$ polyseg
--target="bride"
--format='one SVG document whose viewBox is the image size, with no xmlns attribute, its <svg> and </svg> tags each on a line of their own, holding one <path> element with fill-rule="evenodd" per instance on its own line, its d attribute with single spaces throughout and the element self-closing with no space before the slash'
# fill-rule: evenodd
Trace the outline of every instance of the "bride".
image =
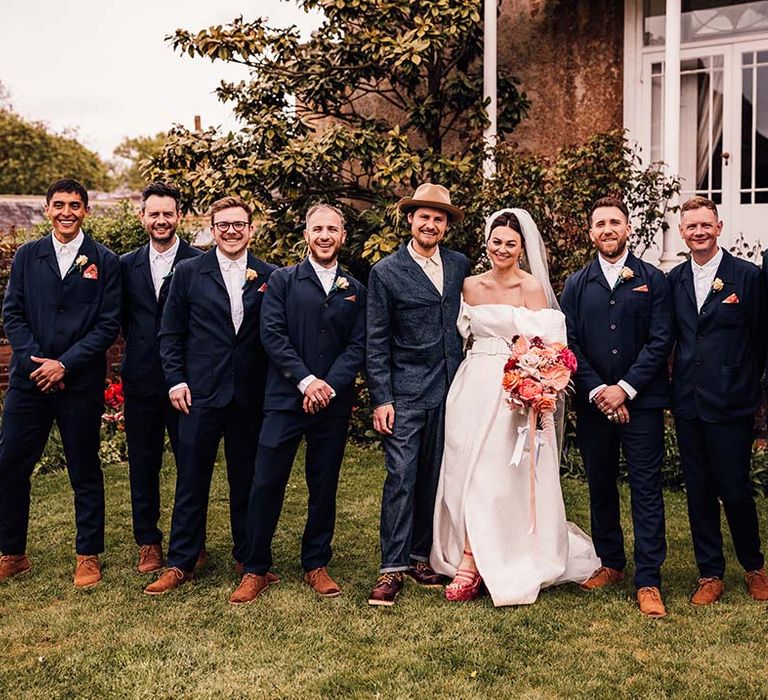
<svg viewBox="0 0 768 700">
<path fill-rule="evenodd" d="M 435 571 L 454 578 L 444 591 L 447 599 L 461 601 L 477 598 L 484 583 L 496 606 L 534 603 L 541 588 L 569 581 L 583 582 L 601 565 L 589 537 L 566 519 L 559 478 L 559 452 L 552 414 L 543 416 L 544 431 L 537 431 L 535 490 L 531 493 L 529 469 L 530 456 L 520 448 L 528 444 L 526 413 L 508 408 L 502 386 L 503 368 L 510 354 L 507 343 L 514 335 L 539 336 L 545 343 L 566 342 L 565 320 L 549 282 L 545 249 L 537 227 L 526 210 L 504 208 L 486 219 L 485 238 L 491 270 L 464 280 L 462 306 L 458 322 L 459 332 L 472 343 L 450 389 L 446 404 L 445 445 L 434 517 L 434 538 L 430 562 Z M 526 255 L 530 274 L 520 268 Z"/>
</svg>

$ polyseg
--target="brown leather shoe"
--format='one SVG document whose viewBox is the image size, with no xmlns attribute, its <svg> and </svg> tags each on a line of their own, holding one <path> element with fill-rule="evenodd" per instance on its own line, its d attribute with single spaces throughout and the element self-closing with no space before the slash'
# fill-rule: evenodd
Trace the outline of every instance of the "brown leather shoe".
<svg viewBox="0 0 768 700">
<path fill-rule="evenodd" d="M 250 573 L 245 573 L 240 584 L 230 597 L 230 603 L 236 605 L 252 603 L 259 595 L 264 590 L 268 587 L 267 576 Z"/>
<path fill-rule="evenodd" d="M 272 572 L 267 572 L 266 576 L 268 585 L 274 585 L 279 584 L 281 580 L 279 576 Z M 235 571 L 237 576 L 241 578 L 245 575 L 244 564 L 240 562 L 236 562 Z"/>
<path fill-rule="evenodd" d="M 768 600 L 768 576 L 763 568 L 751 571 L 745 573 L 745 579 L 750 596 L 754 599 L 760 601 L 764 601 Z"/>
<path fill-rule="evenodd" d="M 375 606 L 390 606 L 394 605 L 396 596 L 404 586 L 404 572 L 389 572 L 379 576 L 376 584 L 369 594 L 368 604 Z"/>
<path fill-rule="evenodd" d="M 698 584 L 698 588 L 691 598 L 691 603 L 695 605 L 710 605 L 715 603 L 720 599 L 724 592 L 724 583 L 722 579 L 717 577 L 708 577 L 699 579 Z"/>
<path fill-rule="evenodd" d="M 443 577 L 434 571 L 428 563 L 422 561 L 412 560 L 411 566 L 405 573 L 421 586 L 431 588 L 442 587 L 444 583 Z"/>
<path fill-rule="evenodd" d="M 624 572 L 605 566 L 598 568 L 585 582 L 579 585 L 582 590 L 592 590 L 600 588 L 613 583 L 620 583 L 624 578 Z"/>
<path fill-rule="evenodd" d="M 77 558 L 76 569 L 73 583 L 75 587 L 83 589 L 92 587 L 98 584 L 102 579 L 101 567 L 98 555 L 79 555 L 78 553 Z"/>
<path fill-rule="evenodd" d="M 0 558 L 0 581 L 2 581 L 27 572 L 31 570 L 31 563 L 26 554 L 19 555 L 5 555 Z"/>
<path fill-rule="evenodd" d="M 339 586 L 330 576 L 327 571 L 326 567 L 318 567 L 304 574 L 304 582 L 308 584 L 317 594 L 323 597 L 338 597 L 342 592 Z"/>
<path fill-rule="evenodd" d="M 141 545 L 139 552 L 139 562 L 137 567 L 137 571 L 142 574 L 151 573 L 159 570 L 163 568 L 164 564 L 162 549 L 160 544 Z"/>
<path fill-rule="evenodd" d="M 148 595 L 162 595 L 174 589 L 191 580 L 193 576 L 191 572 L 186 572 L 176 567 L 172 567 L 165 570 L 159 578 L 144 589 L 144 593 Z"/>
<path fill-rule="evenodd" d="M 641 613 L 650 617 L 664 617 L 667 613 L 658 587 L 643 587 L 637 590 L 637 599 Z"/>
</svg>

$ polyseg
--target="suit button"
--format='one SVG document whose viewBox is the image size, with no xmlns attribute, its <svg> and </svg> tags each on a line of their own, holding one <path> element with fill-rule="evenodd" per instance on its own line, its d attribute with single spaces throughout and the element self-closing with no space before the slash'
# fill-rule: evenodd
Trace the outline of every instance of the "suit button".
<svg viewBox="0 0 768 700">
<path fill-rule="evenodd" d="M 320 334 L 324 334 L 326 333 L 326 329 L 324 328 L 323 327 L 320 331 Z"/>
<path fill-rule="evenodd" d="M 698 335 L 697 338 L 697 340 L 703 340 L 704 338 L 704 336 L 702 335 Z"/>
<path fill-rule="evenodd" d="M 64 308 L 63 306 L 59 306 L 58 309 L 58 313 L 62 313 L 64 312 Z"/>
<path fill-rule="evenodd" d="M 617 353 L 618 355 L 618 349 L 615 348 L 611 350 L 612 354 L 616 355 Z"/>
<path fill-rule="evenodd" d="M 697 390 L 701 388 L 701 384 L 697 383 L 695 386 L 695 387 Z"/>
<path fill-rule="evenodd" d="M 702 362 L 701 358 L 696 360 L 696 365 L 699 366 L 701 366 Z"/>
<path fill-rule="evenodd" d="M 614 299 L 611 299 L 609 302 L 610 305 L 615 305 L 615 303 L 616 303 Z"/>
<path fill-rule="evenodd" d="M 319 355 L 320 358 L 324 358 L 325 354 L 322 352 L 320 352 Z"/>
<path fill-rule="evenodd" d="M 616 324 L 610 324 L 610 328 L 611 330 L 615 330 L 616 328 Z"/>
<path fill-rule="evenodd" d="M 328 302 L 324 302 L 323 305 L 324 308 L 328 308 L 329 304 Z"/>
</svg>

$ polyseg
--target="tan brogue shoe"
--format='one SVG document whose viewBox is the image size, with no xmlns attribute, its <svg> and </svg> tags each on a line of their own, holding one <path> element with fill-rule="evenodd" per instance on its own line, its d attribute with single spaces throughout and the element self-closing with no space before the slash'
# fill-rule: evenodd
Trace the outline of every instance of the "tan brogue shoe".
<svg viewBox="0 0 768 700">
<path fill-rule="evenodd" d="M 266 576 L 268 585 L 274 585 L 279 584 L 281 580 L 278 575 L 272 572 L 267 572 Z M 244 564 L 240 562 L 236 562 L 235 572 L 238 577 L 242 578 L 246 572 L 245 572 L 244 568 Z"/>
<path fill-rule="evenodd" d="M 327 571 L 326 567 L 318 567 L 304 574 L 304 582 L 308 584 L 317 594 L 323 597 L 338 597 L 342 592 L 339 586 L 330 576 Z"/>
<path fill-rule="evenodd" d="M 664 617 L 667 613 L 658 587 L 643 587 L 637 590 L 637 599 L 641 613 L 650 617 Z"/>
<path fill-rule="evenodd" d="M 19 555 L 5 555 L 0 558 L 0 581 L 2 581 L 27 572 L 31 570 L 31 563 L 26 554 Z"/>
<path fill-rule="evenodd" d="M 245 573 L 238 588 L 234 591 L 230 598 L 230 603 L 236 605 L 248 604 L 254 601 L 264 589 L 268 588 L 267 576 L 250 573 Z"/>
<path fill-rule="evenodd" d="M 698 584 L 698 588 L 691 598 L 691 604 L 703 606 L 714 604 L 720 599 L 724 592 L 724 583 L 722 579 L 717 577 L 709 577 L 699 579 Z"/>
<path fill-rule="evenodd" d="M 76 569 L 73 583 L 75 587 L 82 589 L 93 587 L 99 583 L 102 579 L 101 567 L 98 555 L 79 555 L 78 553 L 77 558 Z"/>
<path fill-rule="evenodd" d="M 598 568 L 585 582 L 579 585 L 582 590 L 592 590 L 600 588 L 613 583 L 621 582 L 624 578 L 624 572 L 605 566 Z"/>
<path fill-rule="evenodd" d="M 162 575 L 157 580 L 150 584 L 144 589 L 144 593 L 148 595 L 162 595 L 178 587 L 192 579 L 192 573 L 184 571 L 176 567 L 170 567 L 164 571 Z"/>
<path fill-rule="evenodd" d="M 750 596 L 754 599 L 760 601 L 764 601 L 768 600 L 768 576 L 764 569 L 750 571 L 745 573 L 745 579 Z"/>
<path fill-rule="evenodd" d="M 163 568 L 164 564 L 162 549 L 160 544 L 141 545 L 139 553 L 139 562 L 137 567 L 137 571 L 142 574 L 152 573 Z"/>
</svg>

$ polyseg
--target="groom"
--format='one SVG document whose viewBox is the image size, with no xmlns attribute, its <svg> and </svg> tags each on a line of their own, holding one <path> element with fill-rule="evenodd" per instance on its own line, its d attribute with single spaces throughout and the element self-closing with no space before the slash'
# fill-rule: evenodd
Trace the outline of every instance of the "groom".
<svg viewBox="0 0 768 700">
<path fill-rule="evenodd" d="M 451 221 L 461 221 L 464 212 L 451 205 L 448 189 L 428 183 L 418 187 L 412 198 L 404 198 L 397 204 L 411 226 L 411 240 L 372 268 L 369 279 L 367 341 L 367 369 L 375 429 L 383 436 L 387 474 L 382 499 L 380 534 L 382 557 L 381 574 L 368 599 L 370 605 L 391 606 L 403 586 L 405 572 L 421 585 L 438 587 L 443 579 L 429 567 L 434 506 L 443 448 L 444 405 L 448 387 L 462 359 L 462 343 L 456 326 L 463 280 L 469 273 L 469 260 L 463 255 L 439 246 Z"/>
<path fill-rule="evenodd" d="M 578 369 L 574 379 L 576 387 L 577 440 L 587 473 L 590 496 L 592 538 L 603 565 L 581 587 L 590 590 L 623 580 L 626 564 L 617 485 L 620 448 L 623 452 L 629 473 L 635 542 L 635 580 L 641 613 L 656 617 L 667 614 L 660 593 L 660 569 L 666 554 L 664 511 L 661 478 L 664 428 L 663 409 L 670 403 L 666 361 L 672 346 L 671 294 L 664 275 L 655 267 L 636 258 L 626 246 L 630 232 L 627 207 L 616 197 L 604 197 L 595 202 L 590 213 L 590 237 L 599 254 L 587 266 L 567 279 L 561 301 L 567 324 L 569 345 L 578 358 Z"/>
</svg>

